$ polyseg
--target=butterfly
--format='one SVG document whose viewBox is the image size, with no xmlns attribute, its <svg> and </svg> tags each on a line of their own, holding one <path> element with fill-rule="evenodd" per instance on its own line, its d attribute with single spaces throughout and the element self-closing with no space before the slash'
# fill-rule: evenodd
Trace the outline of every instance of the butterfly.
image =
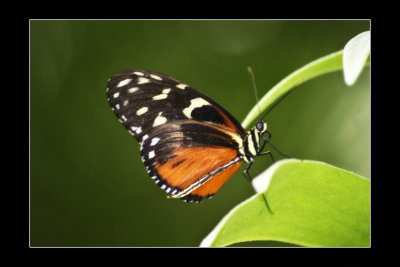
<svg viewBox="0 0 400 267">
<path fill-rule="evenodd" d="M 271 152 L 261 152 L 266 142 L 260 146 L 261 140 L 269 141 L 270 135 L 266 122 L 262 120 L 258 121 L 252 129 L 246 131 L 236 119 L 226 110 L 213 100 L 187 84 L 162 73 L 140 69 L 129 69 L 114 74 L 108 81 L 107 96 L 108 102 L 118 119 L 135 138 L 140 144 L 140 155 L 149 175 L 161 189 L 165 190 L 169 197 L 182 199 L 187 202 L 199 202 L 206 198 L 211 198 L 239 168 L 244 161 L 249 164 L 245 171 L 245 175 L 249 178 L 248 171 L 256 156 L 265 155 Z"/>
</svg>

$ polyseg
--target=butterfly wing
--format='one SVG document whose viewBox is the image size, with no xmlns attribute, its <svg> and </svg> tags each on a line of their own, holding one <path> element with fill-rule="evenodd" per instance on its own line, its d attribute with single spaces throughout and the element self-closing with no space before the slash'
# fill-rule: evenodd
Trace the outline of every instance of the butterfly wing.
<svg viewBox="0 0 400 267">
<path fill-rule="evenodd" d="M 239 168 L 241 163 L 237 156 L 238 152 L 236 145 L 230 138 L 229 134 L 225 133 L 219 128 L 195 121 L 189 120 L 179 121 L 164 124 L 151 132 L 149 137 L 143 140 L 141 146 L 141 156 L 151 178 L 172 197 L 180 198 L 187 201 L 196 201 L 198 202 L 204 198 L 213 196 L 218 190 L 234 172 L 228 172 L 227 168 Z"/>
<path fill-rule="evenodd" d="M 214 101 L 190 86 L 161 73 L 138 69 L 132 69 L 120 72 L 112 76 L 108 83 L 107 95 L 109 103 L 115 114 L 132 135 L 141 143 L 141 156 L 149 174 L 161 188 L 165 190 L 170 196 L 180 198 L 189 201 L 199 201 L 205 197 L 213 195 L 240 166 L 240 162 L 237 156 L 245 131 L 233 116 Z"/>
</svg>

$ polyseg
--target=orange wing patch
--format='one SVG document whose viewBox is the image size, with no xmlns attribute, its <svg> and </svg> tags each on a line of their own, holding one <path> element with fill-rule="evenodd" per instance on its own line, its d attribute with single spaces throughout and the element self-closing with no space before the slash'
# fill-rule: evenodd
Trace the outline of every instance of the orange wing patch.
<svg viewBox="0 0 400 267">
<path fill-rule="evenodd" d="M 170 186 L 183 190 L 197 181 L 204 176 L 233 160 L 237 157 L 237 150 L 229 148 L 213 147 L 191 147 L 175 150 L 172 154 L 175 156 L 169 161 L 164 164 L 160 164 L 157 160 L 156 163 L 155 168 L 161 178 Z M 239 162 L 234 165 L 221 172 L 193 191 L 200 196 L 206 197 L 207 195 L 214 194 L 233 174 L 240 166 L 242 162 Z"/>
<path fill-rule="evenodd" d="M 190 195 L 195 196 L 200 196 L 201 198 L 205 198 L 205 197 L 214 195 L 222 186 L 240 167 L 242 162 L 240 160 L 239 162 L 226 169 L 226 170 L 215 176 L 207 182 L 195 190 L 190 193 Z"/>
</svg>

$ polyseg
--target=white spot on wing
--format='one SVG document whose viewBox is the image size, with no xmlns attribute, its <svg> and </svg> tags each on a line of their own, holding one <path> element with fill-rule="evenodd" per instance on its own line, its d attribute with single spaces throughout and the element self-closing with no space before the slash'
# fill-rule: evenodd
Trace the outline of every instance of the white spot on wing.
<svg viewBox="0 0 400 267">
<path fill-rule="evenodd" d="M 118 98 L 120 94 L 121 93 L 117 92 L 113 94 L 113 98 Z"/>
<path fill-rule="evenodd" d="M 124 100 L 122 105 L 125 106 L 130 102 L 128 100 Z"/>
<path fill-rule="evenodd" d="M 133 93 L 139 89 L 138 87 L 134 87 L 130 88 L 128 90 L 127 89 L 128 93 Z"/>
<path fill-rule="evenodd" d="M 159 95 L 153 96 L 153 100 L 159 100 L 166 99 L 168 95 L 166 94 L 161 94 Z"/>
<path fill-rule="evenodd" d="M 121 115 L 121 117 L 123 121 L 127 121 L 127 118 L 123 115 Z"/>
<path fill-rule="evenodd" d="M 140 134 L 142 131 L 141 127 L 139 127 L 131 126 L 131 130 L 137 134 Z"/>
<path fill-rule="evenodd" d="M 118 104 L 115 105 L 115 106 L 118 111 L 120 109 L 120 105 Z"/>
<path fill-rule="evenodd" d="M 151 81 L 147 78 L 141 77 L 139 77 L 137 84 L 145 84 L 150 82 Z"/>
<path fill-rule="evenodd" d="M 163 79 L 159 76 L 154 74 L 150 74 L 150 77 L 154 79 L 162 81 L 161 80 Z"/>
<path fill-rule="evenodd" d="M 139 76 L 144 76 L 144 74 L 142 72 L 136 71 L 132 73 L 135 74 Z"/>
<path fill-rule="evenodd" d="M 146 134 L 142 137 L 142 142 L 146 140 L 149 136 L 150 135 Z"/>
<path fill-rule="evenodd" d="M 186 117 L 191 118 L 191 114 L 194 109 L 199 108 L 206 105 L 211 105 L 210 103 L 202 98 L 199 97 L 199 98 L 192 99 L 191 102 L 190 106 L 184 109 L 183 112 Z"/>
<path fill-rule="evenodd" d="M 137 110 L 136 114 L 139 116 L 147 112 L 148 111 L 148 107 L 144 107 L 140 108 L 139 110 Z"/>
<path fill-rule="evenodd" d="M 153 138 L 150 145 L 153 146 L 157 144 L 160 140 L 160 138 L 156 137 L 154 138 Z"/>
<path fill-rule="evenodd" d="M 127 84 L 131 81 L 133 80 L 130 78 L 128 79 L 123 80 L 118 83 L 117 87 L 121 87 Z"/>
<path fill-rule="evenodd" d="M 154 158 L 155 154 L 155 152 L 154 151 L 150 151 L 148 154 L 148 158 L 150 159 Z"/>
<path fill-rule="evenodd" d="M 153 100 L 159 100 L 166 99 L 168 97 L 168 93 L 169 93 L 171 89 L 169 88 L 165 88 L 162 92 L 162 94 L 154 96 L 153 95 Z"/>
<path fill-rule="evenodd" d="M 179 84 L 175 86 L 178 88 L 183 90 L 188 86 L 186 84 Z"/>
<path fill-rule="evenodd" d="M 162 117 L 162 112 L 160 112 L 157 117 L 156 117 L 154 121 L 153 126 L 154 127 L 158 126 L 167 122 L 167 118 L 163 116 Z"/>
</svg>

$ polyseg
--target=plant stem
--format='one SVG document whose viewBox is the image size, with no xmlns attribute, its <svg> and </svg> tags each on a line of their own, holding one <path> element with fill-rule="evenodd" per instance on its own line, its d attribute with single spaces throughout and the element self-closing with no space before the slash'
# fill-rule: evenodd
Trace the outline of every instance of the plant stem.
<svg viewBox="0 0 400 267">
<path fill-rule="evenodd" d="M 331 72 L 343 69 L 342 58 L 343 54 L 343 50 L 341 50 L 320 58 L 311 62 L 297 70 L 293 72 L 289 75 L 283 79 L 265 94 L 261 99 L 257 105 L 253 107 L 246 117 L 242 123 L 243 128 L 248 128 L 252 125 L 251 123 L 258 119 L 260 110 L 262 112 L 266 110 L 270 107 L 286 94 L 293 90 L 299 85 L 315 77 Z M 369 65 L 369 58 L 366 63 L 366 65 Z"/>
</svg>

